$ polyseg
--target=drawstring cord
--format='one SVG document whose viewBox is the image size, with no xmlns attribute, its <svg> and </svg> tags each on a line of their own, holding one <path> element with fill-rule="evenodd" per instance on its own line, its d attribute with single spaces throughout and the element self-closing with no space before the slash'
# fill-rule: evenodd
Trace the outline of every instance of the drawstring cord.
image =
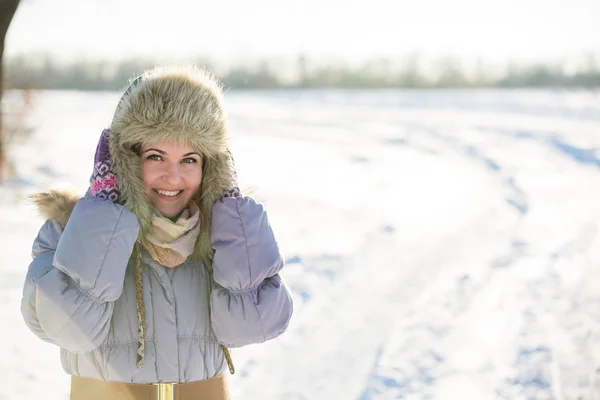
<svg viewBox="0 0 600 400">
<path fill-rule="evenodd" d="M 136 294 L 136 303 L 138 322 L 138 343 L 136 363 L 136 368 L 142 368 L 144 362 L 145 350 L 145 328 L 146 324 L 145 317 L 145 311 L 143 297 L 143 280 L 141 258 L 141 246 L 138 241 L 136 244 L 136 264 L 135 272 Z"/>
</svg>

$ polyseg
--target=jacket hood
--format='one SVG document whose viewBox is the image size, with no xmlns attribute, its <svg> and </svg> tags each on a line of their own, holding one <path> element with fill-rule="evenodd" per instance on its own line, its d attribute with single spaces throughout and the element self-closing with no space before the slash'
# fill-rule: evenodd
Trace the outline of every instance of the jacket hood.
<svg viewBox="0 0 600 400">
<path fill-rule="evenodd" d="M 217 81 L 206 71 L 194 67 L 180 68 L 169 68 L 150 69 L 132 82 L 119 102 L 110 126 L 109 142 L 111 166 L 117 177 L 117 183 L 120 194 L 117 202 L 125 206 L 136 215 L 140 224 L 140 236 L 145 235 L 150 228 L 154 210 L 146 195 L 142 178 L 142 158 L 138 155 L 139 148 L 161 141 L 172 141 L 192 146 L 203 155 L 203 177 L 200 188 L 194 199 L 200 210 L 201 228 L 194 255 L 206 260 L 212 260 L 213 251 L 210 245 L 211 206 L 221 198 L 234 172 L 233 162 L 228 149 L 228 137 L 226 116 L 222 103 L 222 91 Z M 64 227 L 74 206 L 77 197 L 67 193 L 54 191 L 34 195 L 33 199 L 44 217 L 56 220 Z"/>
</svg>

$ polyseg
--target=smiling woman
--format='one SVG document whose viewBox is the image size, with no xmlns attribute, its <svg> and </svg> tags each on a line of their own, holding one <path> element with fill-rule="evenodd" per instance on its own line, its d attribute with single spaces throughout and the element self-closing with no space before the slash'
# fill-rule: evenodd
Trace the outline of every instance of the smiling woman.
<svg viewBox="0 0 600 400">
<path fill-rule="evenodd" d="M 29 328 L 41 339 L 60 346 L 63 369 L 72 376 L 71 399 L 208 399 L 221 400 L 229 398 L 225 369 L 235 372 L 228 348 L 263 342 L 280 336 L 287 328 L 292 312 L 291 296 L 279 273 L 284 263 L 263 206 L 238 192 L 232 156 L 228 149 L 227 128 L 220 87 L 207 72 L 191 69 L 152 69 L 135 80 L 121 98 L 109 129 L 105 129 L 99 139 L 89 191 L 83 199 L 54 191 L 33 196 L 47 220 L 34 243 L 34 259 L 29 267 L 22 299 L 22 314 Z"/>
</svg>

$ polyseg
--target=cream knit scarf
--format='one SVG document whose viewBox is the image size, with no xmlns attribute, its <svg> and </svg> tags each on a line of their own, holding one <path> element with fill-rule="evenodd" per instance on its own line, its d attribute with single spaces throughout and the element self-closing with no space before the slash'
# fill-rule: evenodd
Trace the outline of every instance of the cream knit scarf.
<svg viewBox="0 0 600 400">
<path fill-rule="evenodd" d="M 199 209 L 197 205 L 192 202 L 189 206 L 179 217 L 175 222 L 158 214 L 153 217 L 151 228 L 142 241 L 143 245 L 155 261 L 166 267 L 173 268 L 178 266 L 185 262 L 190 255 L 194 252 L 196 241 L 199 234 L 201 222 Z"/>
</svg>

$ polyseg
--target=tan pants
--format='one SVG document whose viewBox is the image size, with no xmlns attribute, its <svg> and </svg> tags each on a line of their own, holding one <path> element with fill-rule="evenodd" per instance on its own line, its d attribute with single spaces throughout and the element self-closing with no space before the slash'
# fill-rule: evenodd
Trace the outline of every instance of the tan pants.
<svg viewBox="0 0 600 400">
<path fill-rule="evenodd" d="M 226 373 L 210 379 L 180 384 L 165 385 L 149 384 L 133 384 L 104 381 L 95 379 L 72 376 L 70 400 L 231 400 L 229 392 Z"/>
</svg>

